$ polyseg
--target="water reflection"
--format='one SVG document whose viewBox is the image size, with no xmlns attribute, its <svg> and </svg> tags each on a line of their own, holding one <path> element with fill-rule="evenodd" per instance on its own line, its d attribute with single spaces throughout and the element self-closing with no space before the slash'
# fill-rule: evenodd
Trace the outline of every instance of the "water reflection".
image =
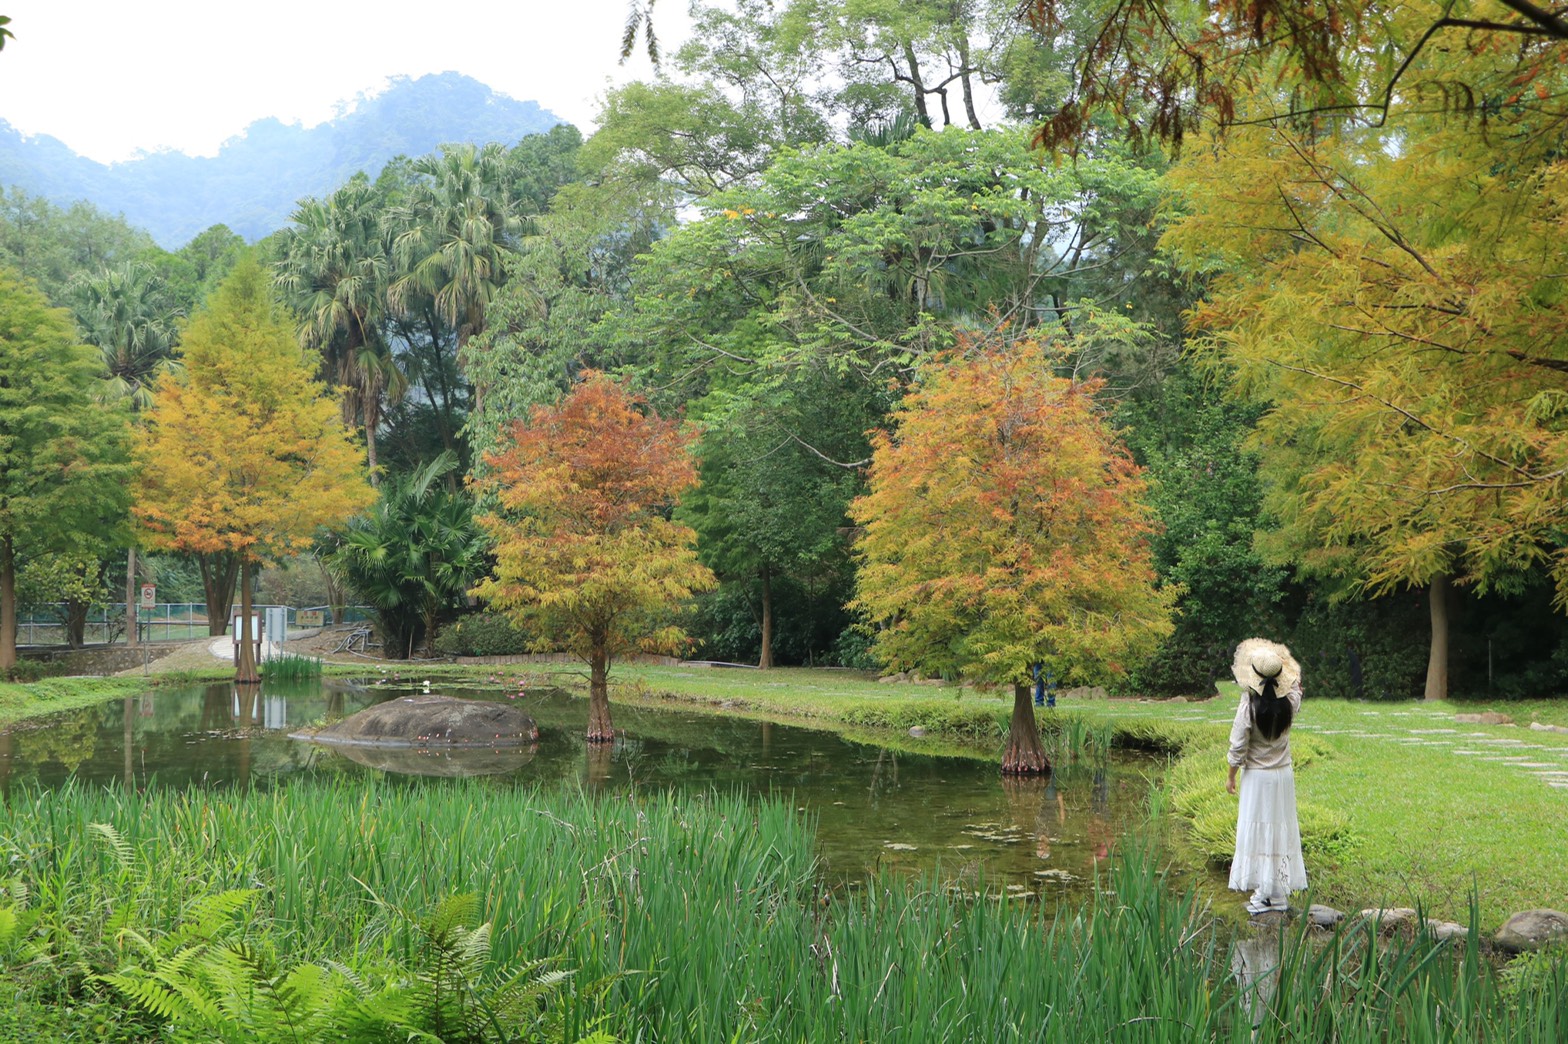
<svg viewBox="0 0 1568 1044">
<path fill-rule="evenodd" d="M 1141 817 L 1153 763 L 1132 758 L 1068 765 L 1051 778 L 1001 778 L 995 762 L 905 752 L 850 742 L 831 734 L 773 724 L 673 711 L 617 707 L 617 724 L 626 730 L 612 745 L 584 741 L 585 703 L 556 694 L 530 692 L 519 704 L 540 723 L 538 748 L 517 752 L 517 763 L 489 765 L 486 785 L 564 786 L 609 795 L 672 787 L 696 793 L 736 789 L 785 795 L 816 820 L 820 854 L 829 877 L 854 879 L 875 868 L 980 872 L 1053 895 L 1091 881 L 1098 862 L 1115 857 L 1117 841 Z M 361 776 L 364 772 L 407 772 L 408 766 L 358 764 L 342 751 L 289 739 L 286 733 L 344 716 L 409 691 L 392 686 L 303 683 L 236 687 L 230 684 L 158 691 L 0 731 L 0 788 L 59 785 L 67 779 L 139 790 L 153 786 L 271 788 L 293 779 Z M 439 780 L 387 775 L 399 785 L 441 785 Z M 498 698 L 497 692 L 450 691 L 449 695 Z"/>
<path fill-rule="evenodd" d="M 1242 1004 L 1249 1015 L 1254 1029 L 1260 1027 L 1276 993 L 1282 941 L 1281 930 L 1277 926 L 1249 929 L 1234 941 L 1231 953 L 1232 969 L 1241 992 Z"/>
</svg>

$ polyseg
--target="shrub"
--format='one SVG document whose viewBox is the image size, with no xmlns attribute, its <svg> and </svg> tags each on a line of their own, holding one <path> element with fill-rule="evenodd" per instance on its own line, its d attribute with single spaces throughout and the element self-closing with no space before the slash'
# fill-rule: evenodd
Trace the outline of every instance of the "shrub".
<svg viewBox="0 0 1568 1044">
<path fill-rule="evenodd" d="M 441 629 L 435 641 L 435 651 L 442 656 L 495 656 L 518 655 L 530 652 L 531 636 L 511 623 L 504 613 L 484 611 L 463 617 Z"/>
<path fill-rule="evenodd" d="M 65 665 L 52 661 L 24 659 L 18 661 L 4 673 L 4 681 L 16 683 L 33 683 L 45 678 L 63 676 L 66 672 Z"/>
</svg>

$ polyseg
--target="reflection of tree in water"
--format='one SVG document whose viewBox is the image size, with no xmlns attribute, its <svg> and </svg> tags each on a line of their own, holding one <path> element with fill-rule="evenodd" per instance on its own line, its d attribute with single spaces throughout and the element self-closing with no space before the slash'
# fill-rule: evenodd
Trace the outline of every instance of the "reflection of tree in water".
<svg viewBox="0 0 1568 1044">
<path fill-rule="evenodd" d="M 16 759 L 32 767 L 55 761 L 72 773 L 95 753 L 103 710 L 97 707 L 89 707 L 76 711 L 64 712 L 48 717 L 39 728 L 18 732 L 15 737 Z"/>
<path fill-rule="evenodd" d="M 880 797 L 886 793 L 890 793 L 899 789 L 898 757 L 896 753 L 884 748 L 879 748 L 869 784 L 870 804 L 872 808 L 878 807 Z"/>
<path fill-rule="evenodd" d="M 613 770 L 613 756 L 616 743 L 585 743 L 585 756 L 583 781 L 586 788 L 590 790 L 600 790 L 610 781 Z"/>
<path fill-rule="evenodd" d="M 1097 761 L 1093 770 L 1091 793 L 1091 806 L 1088 830 L 1089 840 L 1096 860 L 1108 858 L 1110 846 L 1114 838 L 1114 832 L 1110 824 L 1109 789 L 1107 766 L 1103 761 Z"/>
<path fill-rule="evenodd" d="M 1014 828 L 1033 835 L 1035 857 L 1045 861 L 1051 857 L 1052 844 L 1066 822 L 1066 802 L 1056 783 L 1055 773 L 1043 776 L 1003 775 L 1002 782 Z"/>
</svg>

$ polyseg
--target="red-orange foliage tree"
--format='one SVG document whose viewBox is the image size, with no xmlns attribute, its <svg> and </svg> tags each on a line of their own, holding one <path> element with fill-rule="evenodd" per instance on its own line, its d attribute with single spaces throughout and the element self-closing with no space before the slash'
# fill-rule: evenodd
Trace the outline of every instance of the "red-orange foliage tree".
<svg viewBox="0 0 1568 1044">
<path fill-rule="evenodd" d="M 852 504 L 852 515 L 865 529 L 857 548 L 862 564 L 854 606 L 876 624 L 874 653 L 890 667 L 1014 685 L 1014 706 L 1003 772 L 1048 772 L 1029 695 L 1030 676 L 1036 664 L 1078 678 L 1120 673 L 1169 634 L 1173 592 L 1156 587 L 1147 537 L 1154 525 L 1138 469 L 1094 404 L 1095 385 L 1053 377 L 1040 344 L 966 344 L 923 367 L 919 383 L 893 417 L 894 429 L 874 437 L 869 492 Z"/>
<path fill-rule="evenodd" d="M 501 509 L 480 519 L 496 540 L 497 572 L 474 592 L 540 636 L 539 648 L 565 648 L 590 664 L 589 742 L 613 740 L 606 676 L 611 658 L 635 651 L 676 653 L 686 642 L 684 632 L 659 620 L 659 611 L 715 584 L 712 574 L 695 556 L 693 530 L 669 519 L 669 510 L 698 479 L 688 452 L 689 439 L 676 422 L 657 417 L 622 382 L 591 372 L 555 407 L 536 407 L 527 422 L 517 421 L 503 437 L 500 451 L 485 458 L 491 472 L 481 485 L 497 499 Z"/>
</svg>

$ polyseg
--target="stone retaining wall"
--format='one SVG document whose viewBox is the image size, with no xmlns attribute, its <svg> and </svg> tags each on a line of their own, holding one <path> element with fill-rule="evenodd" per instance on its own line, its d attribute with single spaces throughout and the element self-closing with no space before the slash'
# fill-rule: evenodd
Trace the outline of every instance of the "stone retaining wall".
<svg viewBox="0 0 1568 1044">
<path fill-rule="evenodd" d="M 167 643 L 144 643 L 134 649 L 123 645 L 105 646 L 91 646 L 81 649 L 37 649 L 19 650 L 19 655 L 24 659 L 62 665 L 67 676 L 108 676 L 155 661 L 182 648 L 184 643 L 171 642 Z"/>
</svg>

